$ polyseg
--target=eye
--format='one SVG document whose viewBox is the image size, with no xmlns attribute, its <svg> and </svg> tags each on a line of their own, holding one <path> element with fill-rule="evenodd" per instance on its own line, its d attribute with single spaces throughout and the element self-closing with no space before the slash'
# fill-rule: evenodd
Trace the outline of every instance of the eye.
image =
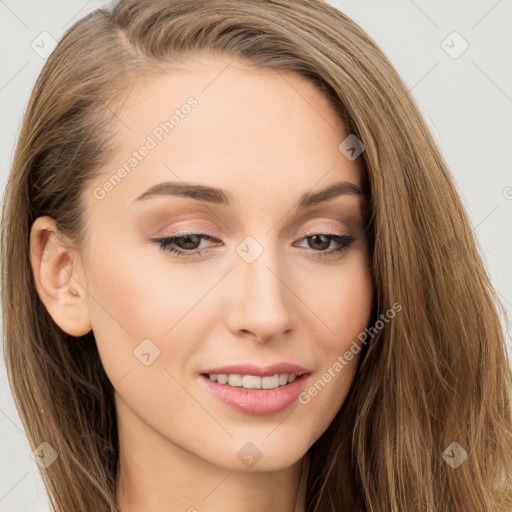
<svg viewBox="0 0 512 512">
<path fill-rule="evenodd" d="M 217 240 L 207 234 L 201 234 L 189 233 L 184 235 L 153 239 L 152 241 L 158 244 L 161 249 L 174 254 L 181 258 L 200 257 L 205 254 L 210 252 L 212 248 L 206 249 L 200 249 L 202 240 L 211 241 Z M 321 258 L 335 257 L 348 249 L 355 240 L 355 238 L 349 235 L 339 234 L 323 234 L 319 233 L 306 236 L 299 240 L 307 242 L 313 256 Z M 327 251 L 333 241 L 338 247 Z"/>
<path fill-rule="evenodd" d="M 186 258 L 209 252 L 209 250 L 197 250 L 202 240 L 207 240 L 211 241 L 215 239 L 205 234 L 198 234 L 190 233 L 185 235 L 155 239 L 153 241 L 159 244 L 160 248 L 167 251 L 178 255 L 179 257 Z"/>
<path fill-rule="evenodd" d="M 301 239 L 307 242 L 308 246 L 313 249 L 313 253 L 314 257 L 322 257 L 320 258 L 333 257 L 339 255 L 349 248 L 351 244 L 355 241 L 355 238 L 349 235 L 339 234 L 313 234 Z M 338 246 L 338 247 L 329 251 L 325 251 L 331 244 L 331 242 L 335 242 Z"/>
</svg>

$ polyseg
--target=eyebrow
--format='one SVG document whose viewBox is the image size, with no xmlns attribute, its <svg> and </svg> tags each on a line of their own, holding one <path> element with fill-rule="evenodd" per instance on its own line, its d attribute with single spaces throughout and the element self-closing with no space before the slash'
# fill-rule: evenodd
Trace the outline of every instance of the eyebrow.
<svg viewBox="0 0 512 512">
<path fill-rule="evenodd" d="M 170 196 L 185 197 L 208 202 L 213 204 L 220 205 L 232 206 L 233 203 L 231 194 L 225 190 L 209 186 L 191 183 L 181 182 L 163 182 L 153 186 L 137 197 L 135 201 L 161 196 Z M 358 185 L 345 181 L 340 181 L 332 184 L 320 191 L 312 193 L 308 192 L 304 193 L 299 199 L 297 209 L 304 209 L 342 195 L 366 196 L 364 192 Z"/>
</svg>

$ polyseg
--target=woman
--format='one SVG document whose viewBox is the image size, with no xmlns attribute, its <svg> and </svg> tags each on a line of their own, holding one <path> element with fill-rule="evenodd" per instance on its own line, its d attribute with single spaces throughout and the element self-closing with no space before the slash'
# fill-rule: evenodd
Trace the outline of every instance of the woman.
<svg viewBox="0 0 512 512">
<path fill-rule="evenodd" d="M 512 509 L 512 448 L 511 375 L 497 301 L 476 248 L 469 223 L 445 163 L 403 81 L 370 37 L 345 15 L 321 1 L 123 0 L 76 23 L 60 41 L 36 83 L 25 117 L 4 202 L 2 231 L 5 349 L 11 387 L 55 510 L 164 511 L 261 510 L 298 511 L 504 511 Z"/>
</svg>

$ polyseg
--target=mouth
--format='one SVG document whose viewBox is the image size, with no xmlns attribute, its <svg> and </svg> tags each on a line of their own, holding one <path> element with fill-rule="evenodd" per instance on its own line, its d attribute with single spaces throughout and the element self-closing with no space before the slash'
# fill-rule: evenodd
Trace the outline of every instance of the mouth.
<svg viewBox="0 0 512 512">
<path fill-rule="evenodd" d="M 204 372 L 199 375 L 199 384 L 225 404 L 243 413 L 254 415 L 267 415 L 279 412 L 287 408 L 297 401 L 299 394 L 303 392 L 311 375 L 305 368 L 289 365 L 280 365 L 278 372 L 275 366 L 264 369 L 246 366 L 228 367 L 221 368 L 225 371 L 212 371 Z M 241 373 L 234 373 L 233 370 L 237 370 Z"/>
<path fill-rule="evenodd" d="M 225 385 L 232 387 L 241 387 L 247 389 L 256 390 L 261 389 L 266 390 L 279 388 L 295 381 L 295 379 L 301 376 L 294 373 L 280 373 L 269 376 L 246 375 L 240 374 L 210 373 L 212 374 L 202 374 L 203 376 L 208 378 L 212 382 Z"/>
</svg>

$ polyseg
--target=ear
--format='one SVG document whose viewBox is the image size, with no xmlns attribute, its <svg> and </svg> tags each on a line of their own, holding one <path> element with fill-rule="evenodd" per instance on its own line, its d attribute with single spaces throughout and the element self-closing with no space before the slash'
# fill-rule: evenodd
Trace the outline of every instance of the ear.
<svg viewBox="0 0 512 512">
<path fill-rule="evenodd" d="M 87 334 L 92 328 L 86 297 L 86 288 L 85 275 L 80 256 L 65 243 L 62 235 L 55 222 L 51 217 L 43 216 L 36 219 L 32 225 L 30 235 L 30 259 L 36 288 L 39 295 L 48 312 L 58 326 L 65 332 L 76 337 Z"/>
</svg>

